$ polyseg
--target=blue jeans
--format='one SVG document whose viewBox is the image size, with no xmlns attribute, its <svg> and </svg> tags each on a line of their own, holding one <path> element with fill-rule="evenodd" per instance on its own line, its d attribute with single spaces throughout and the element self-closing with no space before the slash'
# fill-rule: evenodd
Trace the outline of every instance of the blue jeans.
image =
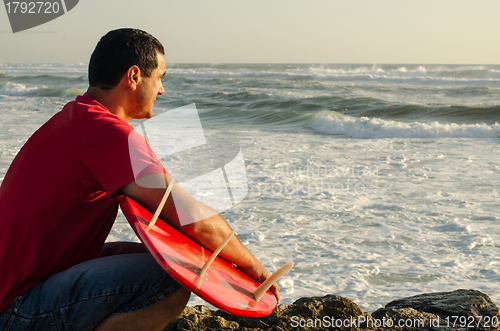
<svg viewBox="0 0 500 331">
<path fill-rule="evenodd" d="M 0 313 L 0 331 L 33 330 L 70 330 L 75 331 L 92 330 L 111 314 L 122 314 L 132 312 L 152 306 L 178 291 L 183 287 L 170 277 L 157 263 L 149 253 L 136 253 L 130 254 L 108 256 L 84 262 L 62 272 L 53 275 L 15 299 L 7 311 Z"/>
</svg>

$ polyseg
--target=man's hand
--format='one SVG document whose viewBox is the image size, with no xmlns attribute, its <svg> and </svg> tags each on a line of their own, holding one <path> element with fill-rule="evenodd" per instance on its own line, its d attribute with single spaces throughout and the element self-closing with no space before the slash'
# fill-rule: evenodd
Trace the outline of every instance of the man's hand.
<svg viewBox="0 0 500 331">
<path fill-rule="evenodd" d="M 253 266 L 248 268 L 241 268 L 241 270 L 251 277 L 257 281 L 261 283 L 263 282 L 270 277 L 270 274 L 264 266 L 256 259 L 257 263 Z M 279 293 L 280 289 L 277 283 L 276 282 L 271 285 L 271 286 L 269 290 L 274 294 L 276 298 L 278 303 L 279 303 Z"/>
</svg>

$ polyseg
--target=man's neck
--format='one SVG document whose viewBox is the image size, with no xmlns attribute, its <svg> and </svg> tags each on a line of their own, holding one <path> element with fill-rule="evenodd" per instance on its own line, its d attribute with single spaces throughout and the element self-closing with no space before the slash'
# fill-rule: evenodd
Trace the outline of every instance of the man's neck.
<svg viewBox="0 0 500 331">
<path fill-rule="evenodd" d="M 89 86 L 87 93 L 94 97 L 97 101 L 105 107 L 112 113 L 128 122 L 131 118 L 125 114 L 124 107 L 126 104 L 126 100 L 123 100 L 124 94 L 117 91 L 117 87 L 110 90 L 104 90 L 99 88 L 95 86 Z"/>
</svg>

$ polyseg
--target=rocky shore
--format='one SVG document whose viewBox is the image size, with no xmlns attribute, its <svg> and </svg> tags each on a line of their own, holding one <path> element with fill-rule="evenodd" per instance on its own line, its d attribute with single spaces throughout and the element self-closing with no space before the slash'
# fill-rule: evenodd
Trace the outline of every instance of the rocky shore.
<svg viewBox="0 0 500 331">
<path fill-rule="evenodd" d="M 487 295 L 475 290 L 457 290 L 449 292 L 428 293 L 392 301 L 383 307 L 370 314 L 365 312 L 355 303 L 347 298 L 334 295 L 328 295 L 321 297 L 310 297 L 300 298 L 290 305 L 279 305 L 271 315 L 261 318 L 248 318 L 232 315 L 219 310 L 214 311 L 205 306 L 187 307 L 181 315 L 167 326 L 164 331 L 247 331 L 322 330 L 437 330 L 441 331 L 456 330 L 500 330 L 500 313 L 498 308 Z"/>
</svg>

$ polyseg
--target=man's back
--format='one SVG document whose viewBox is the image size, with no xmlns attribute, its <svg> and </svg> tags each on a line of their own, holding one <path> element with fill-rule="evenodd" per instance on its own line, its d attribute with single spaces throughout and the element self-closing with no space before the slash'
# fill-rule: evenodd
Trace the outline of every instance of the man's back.
<svg viewBox="0 0 500 331">
<path fill-rule="evenodd" d="M 49 276 L 82 262 L 97 257 L 116 216 L 118 203 L 116 198 L 119 194 L 110 195 L 125 184 L 134 180 L 129 159 L 127 140 L 128 134 L 133 128 L 124 121 L 110 113 L 87 93 L 66 106 L 35 133 L 16 156 L 0 188 L 0 264 L 5 272 L 0 283 L 0 312 L 5 310 L 15 297 Z"/>
</svg>

